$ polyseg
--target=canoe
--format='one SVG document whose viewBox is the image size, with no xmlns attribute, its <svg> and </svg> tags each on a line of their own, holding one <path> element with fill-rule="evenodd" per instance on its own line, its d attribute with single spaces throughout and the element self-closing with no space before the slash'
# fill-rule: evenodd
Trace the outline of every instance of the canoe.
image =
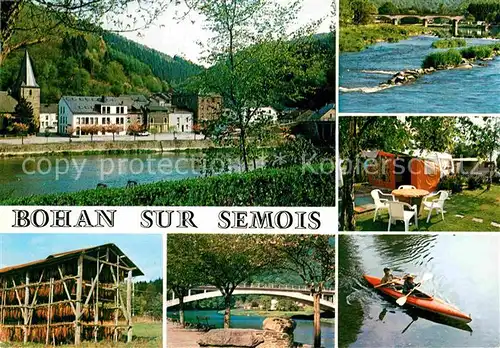
<svg viewBox="0 0 500 348">
<path fill-rule="evenodd" d="M 466 323 L 473 321 L 470 316 L 462 312 L 454 306 L 440 299 L 423 294 L 426 296 L 424 297 L 419 297 L 411 295 L 407 298 L 406 304 L 425 311 L 437 314 Z M 383 286 L 378 288 L 379 291 L 395 299 L 397 299 L 404 296 L 404 294 L 396 289 Z M 381 278 L 365 275 L 364 277 L 368 283 L 373 286 L 380 284 Z"/>
</svg>

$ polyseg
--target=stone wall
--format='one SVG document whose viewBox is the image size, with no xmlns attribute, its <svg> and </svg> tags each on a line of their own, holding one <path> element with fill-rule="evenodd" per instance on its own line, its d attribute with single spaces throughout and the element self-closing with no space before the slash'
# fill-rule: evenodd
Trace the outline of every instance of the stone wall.
<svg viewBox="0 0 500 348">
<path fill-rule="evenodd" d="M 116 151 L 133 152 L 160 152 L 181 150 L 194 149 L 201 149 L 213 146 L 212 142 L 208 140 L 179 140 L 151 141 L 147 140 L 135 141 L 115 141 L 117 142 L 107 141 L 83 142 L 74 141 L 70 143 L 68 139 L 68 142 L 40 144 L 26 144 L 22 145 L 0 144 L 0 156 L 6 156 L 46 154 L 69 153 L 101 152 L 103 153 Z"/>
</svg>

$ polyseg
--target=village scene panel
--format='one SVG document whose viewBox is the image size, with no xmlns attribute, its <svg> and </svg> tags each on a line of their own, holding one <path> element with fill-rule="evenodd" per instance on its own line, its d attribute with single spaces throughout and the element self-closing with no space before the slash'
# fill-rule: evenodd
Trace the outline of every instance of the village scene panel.
<svg viewBox="0 0 500 348">
<path fill-rule="evenodd" d="M 64 204 L 68 199 L 79 205 L 92 205 L 96 195 L 109 197 L 100 201 L 104 205 L 163 205 L 334 206 L 335 120 L 335 47 L 333 27 L 333 4 L 327 1 L 246 1 L 228 4 L 215 1 L 208 7 L 189 1 L 176 4 L 152 2 L 147 23 L 133 31 L 130 17 L 139 22 L 140 4 L 130 0 L 105 0 L 109 5 L 120 4 L 124 7 L 100 6 L 85 0 L 78 11 L 64 1 L 47 4 L 43 1 L 21 0 L 1 3 L 8 26 L 1 29 L 5 35 L 0 62 L 0 193 L 4 204 Z M 22 30 L 38 20 L 47 24 L 31 31 Z M 181 39 L 174 30 L 184 30 L 192 42 Z M 260 183 L 260 193 L 251 194 L 256 182 Z M 91 15 L 93 10 L 103 16 L 100 22 Z M 226 6 L 233 6 L 234 12 L 221 11 Z M 161 195 L 141 194 L 161 190 Z M 227 20 L 234 21 L 235 25 L 226 27 Z M 311 180 L 298 180 L 302 174 Z M 193 38 L 205 38 L 199 43 Z"/>
</svg>

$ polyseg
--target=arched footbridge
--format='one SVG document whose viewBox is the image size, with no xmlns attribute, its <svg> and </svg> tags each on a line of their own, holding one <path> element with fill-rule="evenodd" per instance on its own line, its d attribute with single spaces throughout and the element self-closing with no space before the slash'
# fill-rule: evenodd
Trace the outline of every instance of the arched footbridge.
<svg viewBox="0 0 500 348">
<path fill-rule="evenodd" d="M 244 284 L 237 287 L 233 293 L 234 296 L 239 295 L 266 295 L 281 298 L 288 298 L 306 304 L 313 304 L 313 297 L 310 293 L 310 289 L 306 287 L 285 285 L 269 284 Z M 219 290 L 212 286 L 201 286 L 193 288 L 189 291 L 188 296 L 185 296 L 183 302 L 186 303 L 208 299 L 223 296 Z M 320 303 L 321 310 L 334 312 L 336 308 L 335 297 L 335 290 L 331 289 L 324 289 L 321 296 Z M 175 306 L 179 304 L 179 300 L 173 293 L 169 293 L 169 298 L 167 302 L 167 308 Z"/>
</svg>

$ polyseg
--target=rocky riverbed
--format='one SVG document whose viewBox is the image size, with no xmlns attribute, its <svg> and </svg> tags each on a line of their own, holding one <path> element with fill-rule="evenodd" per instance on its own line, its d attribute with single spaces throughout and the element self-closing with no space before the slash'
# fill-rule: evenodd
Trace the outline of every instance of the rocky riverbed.
<svg viewBox="0 0 500 348">
<path fill-rule="evenodd" d="M 409 84 L 414 82 L 422 76 L 431 74 L 437 71 L 443 70 L 464 69 L 471 69 L 475 66 L 479 66 L 484 67 L 488 66 L 488 62 L 494 60 L 497 55 L 500 54 L 496 50 L 491 57 L 478 60 L 479 59 L 467 59 L 463 58 L 461 63 L 459 65 L 451 66 L 445 66 L 425 68 L 403 70 L 393 75 L 387 82 L 383 82 L 379 84 L 379 87 L 384 88 L 388 88 L 393 86 L 397 86 Z"/>
</svg>

